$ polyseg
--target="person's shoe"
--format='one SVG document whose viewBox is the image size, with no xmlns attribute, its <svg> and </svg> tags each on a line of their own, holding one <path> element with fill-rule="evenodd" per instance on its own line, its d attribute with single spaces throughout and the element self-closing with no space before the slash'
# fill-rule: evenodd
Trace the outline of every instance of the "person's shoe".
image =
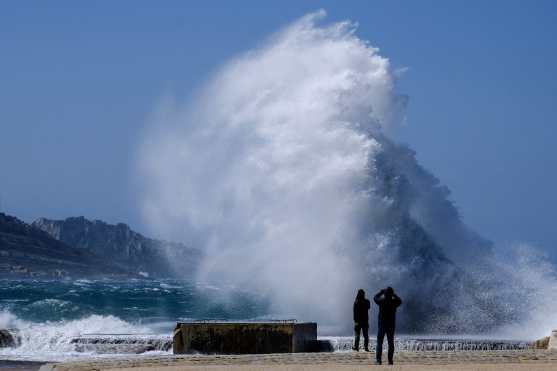
<svg viewBox="0 0 557 371">
<path fill-rule="evenodd" d="M 352 347 L 352 350 L 358 352 L 359 350 L 360 349 L 356 347 Z"/>
<path fill-rule="evenodd" d="M 382 365 L 382 362 L 380 360 L 376 360 L 375 363 L 375 365 Z"/>
<path fill-rule="evenodd" d="M 389 361 L 388 363 L 389 365 L 393 365 L 394 364 L 393 361 Z"/>
<path fill-rule="evenodd" d="M 367 352 L 370 352 L 369 348 L 365 348 L 366 353 Z"/>
</svg>

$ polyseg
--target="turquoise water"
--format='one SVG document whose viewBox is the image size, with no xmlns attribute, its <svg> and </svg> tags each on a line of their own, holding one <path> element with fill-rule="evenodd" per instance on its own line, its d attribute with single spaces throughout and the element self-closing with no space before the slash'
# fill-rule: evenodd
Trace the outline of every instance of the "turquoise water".
<svg viewBox="0 0 557 371">
<path fill-rule="evenodd" d="M 125 281 L 103 280 L 96 281 L 82 280 L 68 281 L 0 280 L 0 328 L 9 329 L 20 341 L 17 347 L 0 348 L 0 359 L 17 360 L 59 360 L 95 356 L 102 356 L 93 351 L 88 353 L 78 349 L 71 339 L 90 334 L 126 334 L 170 337 L 177 320 L 200 319 L 213 319 L 232 320 L 266 318 L 269 306 L 266 300 L 252 293 L 225 286 L 219 287 L 188 281 L 162 280 L 135 280 Z"/>
<path fill-rule="evenodd" d="M 203 319 L 240 320 L 245 319 L 268 319 L 274 317 L 270 314 L 270 306 L 266 299 L 244 290 L 239 290 L 229 286 L 217 287 L 190 281 L 160 280 L 141 280 L 119 281 L 107 280 L 91 281 L 87 280 L 65 281 L 0 280 L 0 328 L 8 328 L 20 341 L 17 347 L 0 348 L 0 360 L 55 361 L 87 357 L 133 357 L 121 347 L 110 353 L 102 353 L 96 348 L 82 350 L 71 340 L 88 335 L 102 339 L 121 338 L 120 334 L 128 334 L 128 339 L 159 339 L 163 342 L 171 339 L 176 320 Z M 529 347 L 528 343 L 486 340 L 479 338 L 458 339 L 430 337 L 402 337 L 397 342 L 399 350 L 405 350 L 498 349 L 521 349 Z M 333 336 L 328 338 L 335 350 L 350 350 L 352 345 L 352 337 Z M 146 353 L 169 354 L 168 348 L 159 348 Z"/>
<path fill-rule="evenodd" d="M 240 319 L 253 318 L 265 315 L 268 307 L 265 300 L 245 291 L 217 287 L 186 281 L 164 280 L 142 280 L 120 281 L 105 280 L 95 281 L 84 280 L 68 281 L 22 281 L 0 280 L 0 310 L 9 312 L 23 320 L 35 322 L 73 320 L 92 315 L 112 315 L 125 321 L 145 324 L 163 321 L 174 321 L 178 319 Z"/>
</svg>

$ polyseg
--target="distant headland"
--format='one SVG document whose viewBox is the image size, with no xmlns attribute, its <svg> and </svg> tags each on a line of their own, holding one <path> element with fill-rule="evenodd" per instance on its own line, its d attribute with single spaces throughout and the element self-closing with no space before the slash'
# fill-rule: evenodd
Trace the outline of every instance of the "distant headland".
<svg viewBox="0 0 557 371">
<path fill-rule="evenodd" d="M 151 277 L 166 278 L 183 277 L 192 273 L 201 256 L 200 251 L 180 243 L 168 242 L 146 237 L 132 230 L 128 225 L 121 223 L 115 225 L 99 220 L 90 220 L 84 217 L 72 217 L 62 220 L 39 219 L 30 224 L 24 222 L 15 217 L 0 212 L 0 255 L 3 259 L 0 263 L 0 278 L 39 278 L 43 279 L 78 278 L 98 278 L 102 277 L 119 278 L 146 278 Z M 170 262 L 180 260 L 182 268 L 179 274 Z"/>
</svg>

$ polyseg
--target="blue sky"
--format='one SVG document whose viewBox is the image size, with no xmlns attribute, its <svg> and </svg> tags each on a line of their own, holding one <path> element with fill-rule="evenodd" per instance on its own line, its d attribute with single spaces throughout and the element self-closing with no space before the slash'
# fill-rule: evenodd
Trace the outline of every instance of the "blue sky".
<svg viewBox="0 0 557 371">
<path fill-rule="evenodd" d="M 529 242 L 546 250 L 557 259 L 557 233 L 555 213 L 557 209 L 557 158 L 555 154 L 557 103 L 557 3 L 550 1 L 471 1 L 467 2 L 415 1 L 280 1 L 273 4 L 257 1 L 225 2 L 202 1 L 151 2 L 143 1 L 52 2 L 8 1 L 0 3 L 0 181 L 1 209 L 29 221 L 41 216 L 56 218 L 79 215 L 115 222 L 123 221 L 142 231 L 135 174 L 135 156 L 140 135 L 161 97 L 167 94 L 186 97 L 226 60 L 261 43 L 271 33 L 304 14 L 322 8 L 328 12 L 327 21 L 349 19 L 359 24 L 358 35 L 375 46 L 398 67 L 409 67 L 397 90 L 410 96 L 407 126 L 398 131 L 398 138 L 416 150 L 419 161 L 453 191 L 453 198 L 467 223 L 483 235 L 503 245 L 517 241 Z"/>
</svg>

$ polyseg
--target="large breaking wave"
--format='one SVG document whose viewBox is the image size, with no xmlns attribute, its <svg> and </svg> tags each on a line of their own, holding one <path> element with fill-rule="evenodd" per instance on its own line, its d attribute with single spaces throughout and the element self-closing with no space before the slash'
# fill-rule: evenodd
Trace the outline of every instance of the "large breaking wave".
<svg viewBox="0 0 557 371">
<path fill-rule="evenodd" d="M 143 142 L 140 160 L 142 178 L 145 183 L 144 212 L 148 222 L 162 234 L 204 248 L 207 254 L 198 274 L 202 281 L 233 284 L 270 297 L 275 314 L 315 320 L 335 331 L 349 326 L 351 305 L 356 289 L 362 287 L 371 293 L 388 285 L 394 286 L 405 300 L 400 315 L 400 326 L 408 331 L 451 332 L 469 333 L 503 331 L 512 336 L 536 336 L 547 333 L 556 318 L 549 315 L 549 299 L 557 298 L 553 267 L 539 265 L 540 260 L 530 249 L 517 248 L 515 258 L 499 259 L 489 243 L 464 225 L 449 197 L 449 190 L 416 162 L 414 151 L 391 140 L 389 135 L 404 118 L 406 98 L 395 91 L 395 72 L 378 50 L 356 36 L 354 23 L 346 22 L 321 25 L 322 11 L 303 17 L 268 39 L 264 44 L 226 63 L 189 104 L 164 102 L 154 119 L 154 124 Z M 528 333 L 519 329 L 528 320 Z"/>
</svg>

